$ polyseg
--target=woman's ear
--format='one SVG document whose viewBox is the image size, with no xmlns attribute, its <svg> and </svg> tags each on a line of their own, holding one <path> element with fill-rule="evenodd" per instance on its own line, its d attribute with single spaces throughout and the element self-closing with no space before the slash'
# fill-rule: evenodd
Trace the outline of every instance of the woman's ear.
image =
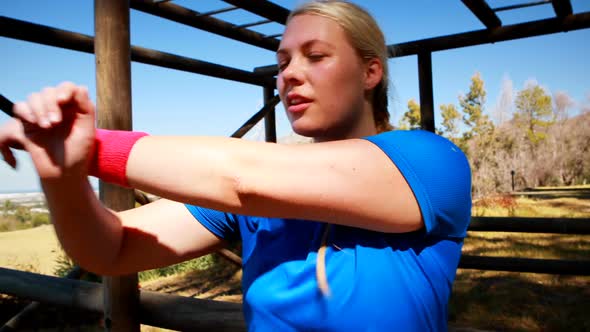
<svg viewBox="0 0 590 332">
<path fill-rule="evenodd" d="M 377 58 L 373 58 L 368 61 L 365 66 L 365 89 L 370 90 L 376 87 L 381 81 L 383 77 L 383 66 L 381 60 Z"/>
</svg>

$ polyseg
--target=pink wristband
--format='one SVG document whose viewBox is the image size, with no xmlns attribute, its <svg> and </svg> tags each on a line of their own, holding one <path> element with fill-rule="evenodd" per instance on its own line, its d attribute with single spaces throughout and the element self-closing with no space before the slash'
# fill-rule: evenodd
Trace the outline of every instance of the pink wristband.
<svg viewBox="0 0 590 332">
<path fill-rule="evenodd" d="M 137 140 L 149 134 L 142 132 L 124 131 L 97 129 L 95 139 L 95 147 L 94 154 L 89 166 L 89 175 L 97 177 L 104 181 L 126 187 L 129 187 L 126 175 L 126 166 L 132 148 Z"/>
</svg>

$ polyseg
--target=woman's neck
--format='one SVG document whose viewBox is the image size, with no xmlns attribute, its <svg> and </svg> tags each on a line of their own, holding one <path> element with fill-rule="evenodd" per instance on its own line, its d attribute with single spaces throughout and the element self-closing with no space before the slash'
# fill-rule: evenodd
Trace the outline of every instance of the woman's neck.
<svg viewBox="0 0 590 332">
<path fill-rule="evenodd" d="M 373 114 L 373 110 L 370 104 L 365 106 L 365 109 L 362 116 L 357 119 L 353 125 L 340 132 L 332 132 L 333 135 L 329 135 L 314 137 L 313 140 L 315 143 L 339 140 L 359 138 L 375 135 L 378 133 Z"/>
</svg>

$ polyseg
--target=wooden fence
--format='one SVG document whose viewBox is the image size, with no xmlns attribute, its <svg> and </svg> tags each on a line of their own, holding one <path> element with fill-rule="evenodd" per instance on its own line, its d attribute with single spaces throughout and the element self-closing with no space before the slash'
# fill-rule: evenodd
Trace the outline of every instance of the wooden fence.
<svg viewBox="0 0 590 332">
<path fill-rule="evenodd" d="M 138 319 L 141 323 L 164 328 L 185 331 L 244 331 L 245 327 L 240 304 L 195 299 L 140 290 Z M 76 308 L 87 311 L 103 313 L 103 305 L 104 297 L 102 284 L 47 276 L 26 272 L 0 268 L 0 292 L 39 302 Z M 507 257 L 465 256 L 461 258 L 459 268 L 487 270 L 542 273 L 566 275 L 590 275 L 590 261 L 534 259 Z M 473 217 L 469 231 L 523 232 L 590 235 L 590 219 L 544 218 L 517 218 Z M 240 258 L 230 254 L 235 264 Z"/>
</svg>

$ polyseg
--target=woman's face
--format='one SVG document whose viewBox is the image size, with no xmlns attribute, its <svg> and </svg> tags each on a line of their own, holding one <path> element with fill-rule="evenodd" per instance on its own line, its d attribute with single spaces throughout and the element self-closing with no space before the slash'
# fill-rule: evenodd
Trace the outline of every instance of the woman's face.
<svg viewBox="0 0 590 332">
<path fill-rule="evenodd" d="M 372 116 L 365 99 L 366 83 L 366 66 L 346 37 L 344 30 L 333 20 L 315 15 L 302 14 L 293 17 L 287 26 L 277 53 L 279 72 L 277 79 L 277 87 L 293 129 L 298 134 L 322 140 L 349 138 L 358 134 L 365 135 L 368 133 L 358 133 L 358 125 L 367 121 L 362 117 Z"/>
</svg>

